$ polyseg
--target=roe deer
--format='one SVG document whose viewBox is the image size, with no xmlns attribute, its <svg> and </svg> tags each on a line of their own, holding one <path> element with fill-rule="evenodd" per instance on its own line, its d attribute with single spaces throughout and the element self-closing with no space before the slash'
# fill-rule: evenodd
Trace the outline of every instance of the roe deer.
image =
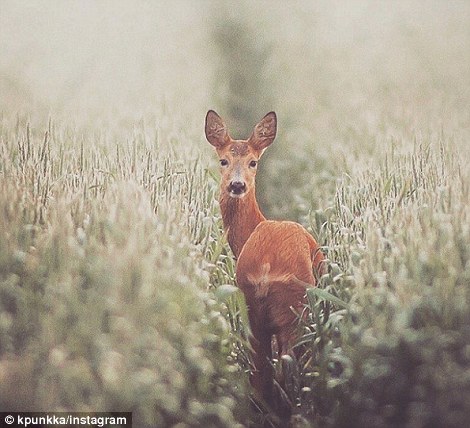
<svg viewBox="0 0 470 428">
<path fill-rule="evenodd" d="M 234 140 L 229 135 L 225 123 L 218 114 L 211 110 L 206 115 L 205 130 L 206 138 L 215 149 L 220 159 L 221 174 L 220 205 L 224 226 L 231 249 L 237 259 L 236 272 L 237 284 L 244 294 L 247 304 L 252 336 L 250 340 L 253 351 L 253 361 L 255 370 L 250 379 L 252 385 L 260 396 L 269 404 L 273 404 L 272 336 L 276 336 L 279 354 L 284 355 L 290 353 L 297 337 L 298 314 L 304 310 L 306 284 L 316 285 L 314 271 L 321 271 L 324 258 L 316 241 L 300 224 L 288 221 L 269 221 L 263 216 L 258 205 L 255 194 L 255 179 L 258 161 L 266 148 L 272 143 L 276 135 L 277 121 L 275 112 L 270 112 L 256 125 L 252 134 L 248 140 Z"/>
</svg>

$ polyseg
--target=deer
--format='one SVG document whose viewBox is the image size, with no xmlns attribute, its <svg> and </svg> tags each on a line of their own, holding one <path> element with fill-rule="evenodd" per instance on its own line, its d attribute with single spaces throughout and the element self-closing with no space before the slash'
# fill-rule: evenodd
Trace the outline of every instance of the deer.
<svg viewBox="0 0 470 428">
<path fill-rule="evenodd" d="M 275 112 L 270 112 L 263 117 L 247 140 L 236 140 L 231 138 L 224 120 L 214 110 L 208 110 L 205 121 L 205 137 L 214 148 L 219 158 L 221 175 L 219 203 L 224 228 L 230 248 L 236 259 L 236 281 L 245 298 L 251 331 L 250 342 L 254 369 L 250 376 L 250 382 L 257 396 L 269 405 L 274 406 L 274 380 L 272 338 L 276 337 L 278 356 L 293 355 L 293 348 L 297 341 L 299 316 L 304 311 L 306 300 L 306 286 L 316 286 L 316 276 L 323 272 L 325 258 L 313 236 L 301 224 L 290 221 L 267 220 L 260 210 L 255 193 L 255 181 L 258 163 L 265 150 L 273 143 L 277 132 L 277 117 Z"/>
</svg>

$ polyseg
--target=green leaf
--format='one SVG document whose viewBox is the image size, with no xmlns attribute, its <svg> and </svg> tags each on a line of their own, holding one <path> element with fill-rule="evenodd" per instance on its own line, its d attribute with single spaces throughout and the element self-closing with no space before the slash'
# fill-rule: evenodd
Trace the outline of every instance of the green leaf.
<svg viewBox="0 0 470 428">
<path fill-rule="evenodd" d="M 348 304 L 342 300 L 321 288 L 309 288 L 307 291 L 307 295 L 310 301 L 314 300 L 317 298 L 326 301 L 328 301 L 338 306 L 343 307 L 347 309 L 350 308 Z"/>
</svg>

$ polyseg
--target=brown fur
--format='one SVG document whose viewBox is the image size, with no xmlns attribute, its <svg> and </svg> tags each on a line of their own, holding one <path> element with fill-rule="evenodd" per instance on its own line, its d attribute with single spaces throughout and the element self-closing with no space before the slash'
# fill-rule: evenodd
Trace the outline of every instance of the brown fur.
<svg viewBox="0 0 470 428">
<path fill-rule="evenodd" d="M 297 318 L 304 308 L 307 283 L 314 287 L 316 283 L 314 271 L 321 272 L 324 258 L 314 238 L 298 223 L 286 221 L 268 221 L 260 211 L 255 194 L 255 184 L 256 168 L 252 166 L 252 161 L 258 161 L 264 151 L 274 140 L 276 133 L 276 115 L 272 112 L 265 116 L 256 126 L 251 137 L 247 140 L 232 140 L 222 119 L 214 111 L 209 111 L 206 118 L 206 138 L 213 145 L 224 164 L 221 168 L 222 177 L 221 182 L 220 204 L 224 226 L 227 232 L 229 244 L 237 260 L 236 272 L 238 285 L 243 292 L 247 303 L 252 334 L 251 340 L 255 370 L 251 378 L 252 385 L 264 400 L 270 404 L 274 404 L 273 389 L 272 350 L 271 346 L 273 334 L 277 338 L 279 354 L 284 355 L 290 353 L 297 338 Z M 231 183 L 235 180 L 246 184 L 246 191 L 241 195 L 233 195 L 230 190 Z"/>
</svg>

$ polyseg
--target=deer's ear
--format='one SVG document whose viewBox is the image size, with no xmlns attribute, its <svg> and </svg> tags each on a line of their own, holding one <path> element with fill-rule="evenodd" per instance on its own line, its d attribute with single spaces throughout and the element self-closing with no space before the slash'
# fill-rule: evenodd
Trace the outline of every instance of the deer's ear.
<svg viewBox="0 0 470 428">
<path fill-rule="evenodd" d="M 263 150 L 269 146 L 274 140 L 276 136 L 277 128 L 277 118 L 275 112 L 271 112 L 266 115 L 261 120 L 255 127 L 253 133 L 249 139 L 248 142 L 254 149 L 259 150 Z"/>
<path fill-rule="evenodd" d="M 208 142 L 216 148 L 219 149 L 221 148 L 230 142 L 230 138 L 228 134 L 226 125 L 222 118 L 213 110 L 209 110 L 207 113 L 205 123 L 205 134 Z"/>
</svg>

